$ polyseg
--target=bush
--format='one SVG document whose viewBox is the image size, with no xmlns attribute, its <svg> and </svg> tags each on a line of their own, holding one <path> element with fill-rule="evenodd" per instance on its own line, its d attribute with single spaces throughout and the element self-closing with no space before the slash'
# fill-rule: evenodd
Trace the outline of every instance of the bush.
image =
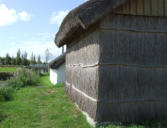
<svg viewBox="0 0 167 128">
<path fill-rule="evenodd" d="M 13 97 L 13 93 L 15 89 L 23 88 L 24 87 L 29 86 L 36 85 L 37 81 L 38 83 L 39 74 L 37 74 L 34 72 L 30 70 L 24 68 L 20 69 L 13 75 L 15 76 L 5 82 L 2 87 L 2 85 L 0 85 L 0 101 L 8 101 L 12 99 Z"/>
<path fill-rule="evenodd" d="M 30 70 L 23 68 L 21 69 L 20 69 L 16 72 L 14 77 L 7 81 L 7 85 L 14 88 L 22 88 L 28 86 L 34 85 L 38 82 L 39 74 L 36 73 Z"/>
<path fill-rule="evenodd" d="M 12 99 L 13 97 L 13 95 L 14 89 L 10 87 L 0 87 L 0 101 L 8 101 Z"/>
<path fill-rule="evenodd" d="M 6 80 L 12 77 L 13 77 L 13 73 L 5 72 L 0 72 L 0 80 Z"/>
<path fill-rule="evenodd" d="M 3 111 L 0 110 L 0 122 L 6 118 L 6 115 L 3 114 Z"/>
</svg>

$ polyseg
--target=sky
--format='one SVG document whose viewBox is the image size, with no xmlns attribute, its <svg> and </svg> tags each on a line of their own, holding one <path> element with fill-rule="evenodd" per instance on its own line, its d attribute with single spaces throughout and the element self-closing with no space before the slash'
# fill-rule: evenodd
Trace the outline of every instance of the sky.
<svg viewBox="0 0 167 128">
<path fill-rule="evenodd" d="M 55 34 L 56 34 L 63 19 L 68 13 L 71 10 L 81 4 L 85 2 L 87 0 L 0 0 L 0 56 L 6 56 L 7 52 L 11 56 L 16 56 L 16 53 L 19 48 L 22 52 L 27 51 L 29 56 L 29 58 L 33 52 L 37 57 L 39 54 L 44 61 L 44 54 L 46 49 L 48 48 L 52 55 L 52 58 L 54 58 L 61 54 L 61 49 L 57 47 L 54 43 Z"/>
</svg>

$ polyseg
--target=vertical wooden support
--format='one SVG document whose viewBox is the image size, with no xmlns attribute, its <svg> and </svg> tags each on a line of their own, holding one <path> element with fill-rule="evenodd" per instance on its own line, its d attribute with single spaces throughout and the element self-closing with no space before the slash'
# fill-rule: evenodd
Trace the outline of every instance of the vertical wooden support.
<svg viewBox="0 0 167 128">
<path fill-rule="evenodd" d="M 158 16 L 164 16 L 164 0 L 158 0 Z"/>
<path fill-rule="evenodd" d="M 129 14 L 130 12 L 130 0 L 128 0 L 128 1 L 123 7 L 123 14 Z"/>
<path fill-rule="evenodd" d="M 158 14 L 158 1 L 160 0 L 152 0 L 152 16 L 157 16 Z"/>
<path fill-rule="evenodd" d="M 151 15 L 151 0 L 144 0 L 144 15 L 149 16 Z"/>
<path fill-rule="evenodd" d="M 167 0 L 164 0 L 164 11 L 166 17 L 167 15 Z"/>
<path fill-rule="evenodd" d="M 117 9 L 114 11 L 120 14 L 124 14 L 137 15 L 152 16 L 167 16 L 167 0 L 128 0 L 130 1 L 126 1 L 128 2 Z"/>
<path fill-rule="evenodd" d="M 143 4 L 144 6 L 144 1 L 142 0 L 137 0 L 137 15 L 143 15 L 144 8 Z"/>
<path fill-rule="evenodd" d="M 113 11 L 119 14 L 123 14 L 123 6 L 120 6 L 120 7 Z"/>
<path fill-rule="evenodd" d="M 136 0 L 130 0 L 130 14 L 135 15 L 137 14 L 137 7 L 136 9 L 137 5 Z"/>
</svg>

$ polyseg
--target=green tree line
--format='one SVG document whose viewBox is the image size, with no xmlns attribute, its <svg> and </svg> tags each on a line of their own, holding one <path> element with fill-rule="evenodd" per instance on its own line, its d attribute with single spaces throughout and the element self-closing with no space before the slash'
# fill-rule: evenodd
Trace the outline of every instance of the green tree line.
<svg viewBox="0 0 167 128">
<path fill-rule="evenodd" d="M 36 56 L 32 53 L 31 57 L 32 58 L 28 59 L 28 53 L 26 51 L 23 53 L 21 53 L 20 49 L 19 49 L 16 54 L 16 57 L 12 57 L 7 53 L 5 57 L 0 57 L 0 64 L 5 65 L 22 65 L 26 66 L 30 64 L 42 64 L 41 58 L 39 55 L 36 59 Z"/>
</svg>

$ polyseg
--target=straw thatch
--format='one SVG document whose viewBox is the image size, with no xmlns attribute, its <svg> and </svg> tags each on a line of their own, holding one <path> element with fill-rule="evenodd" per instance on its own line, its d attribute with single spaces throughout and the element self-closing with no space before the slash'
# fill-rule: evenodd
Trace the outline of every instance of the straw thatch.
<svg viewBox="0 0 167 128">
<path fill-rule="evenodd" d="M 61 55 L 55 59 L 53 60 L 49 63 L 49 67 L 53 69 L 56 69 L 60 66 L 65 63 L 65 55 L 67 54 L 63 54 Z"/>
<path fill-rule="evenodd" d="M 122 4 L 128 0 L 91 0 L 87 2 L 76 8 L 69 13 L 64 20 L 61 26 L 59 31 L 56 36 L 55 41 L 55 42 L 59 47 L 67 43 L 71 42 L 72 39 L 78 37 L 75 35 L 78 35 L 82 33 L 87 30 L 90 26 L 99 21 L 102 17 L 106 15 L 114 9 L 121 5 Z"/>
<path fill-rule="evenodd" d="M 158 0 L 91 0 L 73 10 L 69 13 L 63 22 L 56 37 L 55 42 L 59 47 L 67 43 L 66 66 L 66 84 L 65 88 L 68 95 L 78 106 L 84 112 L 97 123 L 109 121 L 133 122 L 141 120 L 151 119 L 161 117 L 167 117 L 167 99 L 167 89 L 166 85 L 167 81 L 167 59 L 167 43 L 166 45 L 167 37 L 167 17 L 166 19 L 167 13 L 167 0 L 165 2 Z M 161 4 L 165 5 L 161 8 Z"/>
</svg>

